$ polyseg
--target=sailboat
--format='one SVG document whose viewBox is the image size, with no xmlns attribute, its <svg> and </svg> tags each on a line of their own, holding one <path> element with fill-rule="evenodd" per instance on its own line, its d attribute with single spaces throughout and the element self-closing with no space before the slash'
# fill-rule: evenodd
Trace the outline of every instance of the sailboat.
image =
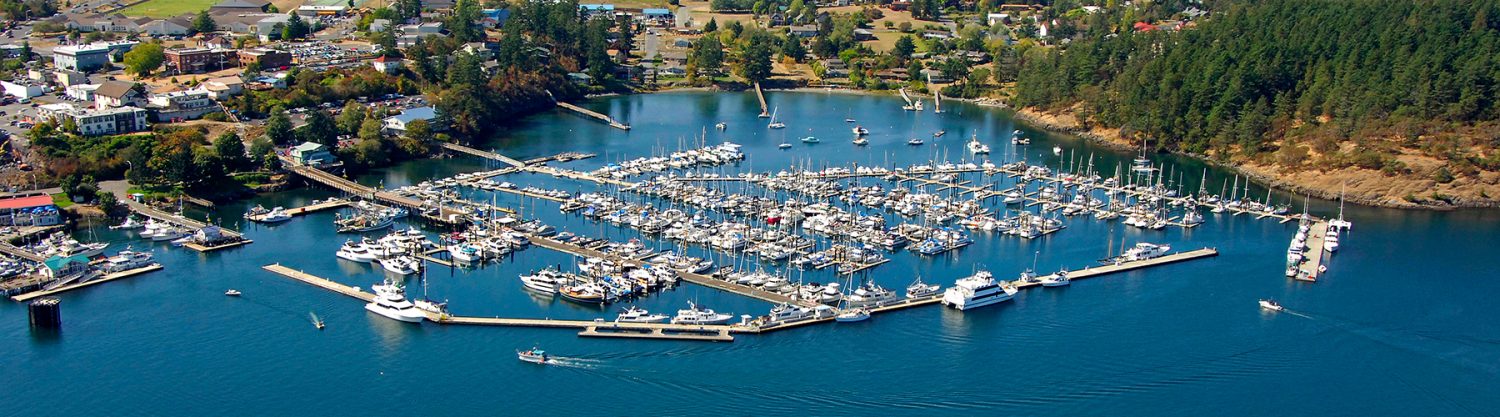
<svg viewBox="0 0 1500 417">
<path fill-rule="evenodd" d="M 768 128 L 773 129 L 781 129 L 787 127 L 784 123 L 777 120 L 777 114 L 780 109 L 773 109 L 771 120 L 768 125 Z"/>
</svg>

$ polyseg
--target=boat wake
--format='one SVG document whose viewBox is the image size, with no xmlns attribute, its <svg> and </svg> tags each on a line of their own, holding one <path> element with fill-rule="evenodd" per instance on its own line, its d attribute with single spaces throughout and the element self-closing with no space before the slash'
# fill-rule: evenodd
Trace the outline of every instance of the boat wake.
<svg viewBox="0 0 1500 417">
<path fill-rule="evenodd" d="M 1293 312 L 1285 311 L 1327 326 L 1328 331 L 1338 331 L 1357 336 L 1385 346 L 1442 361 L 1462 368 L 1484 372 L 1493 375 L 1500 375 L 1500 355 L 1493 348 L 1494 342 L 1488 341 L 1478 342 L 1461 338 L 1438 337 L 1415 330 L 1382 328 L 1378 325 L 1358 322 L 1330 316 Z"/>
</svg>

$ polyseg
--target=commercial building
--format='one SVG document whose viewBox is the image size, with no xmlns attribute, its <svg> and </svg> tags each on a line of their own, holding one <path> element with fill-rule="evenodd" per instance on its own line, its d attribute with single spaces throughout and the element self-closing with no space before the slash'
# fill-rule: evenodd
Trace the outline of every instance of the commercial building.
<svg viewBox="0 0 1500 417">
<path fill-rule="evenodd" d="M 90 109 L 81 109 L 67 103 L 56 103 L 37 107 L 40 116 L 55 119 L 59 121 L 72 121 L 77 127 L 78 134 L 92 136 L 118 134 L 135 132 L 145 130 L 149 127 L 148 120 L 150 112 L 144 109 L 136 107 L 125 107 L 94 110 Z"/>
<path fill-rule="evenodd" d="M 12 96 L 21 99 L 25 99 L 39 96 L 45 93 L 43 86 L 37 83 L 25 80 L 18 80 L 16 81 L 0 81 L 0 87 L 3 87 L 4 95 Z"/>
<path fill-rule="evenodd" d="M 188 90 L 152 95 L 148 100 L 148 108 L 154 111 L 158 122 L 173 122 L 198 119 L 206 114 L 220 111 L 221 107 L 210 98 L 207 91 L 195 90 Z"/>
<path fill-rule="evenodd" d="M 53 49 L 53 63 L 56 68 L 77 71 L 88 72 L 107 66 L 111 61 L 112 56 L 121 55 L 135 46 L 139 42 L 131 41 L 117 41 L 113 42 L 99 42 L 81 45 L 61 46 Z"/>
<path fill-rule="evenodd" d="M 292 55 L 287 52 L 266 48 L 254 48 L 239 51 L 239 57 L 241 66 L 248 67 L 253 65 L 257 65 L 264 70 L 271 70 L 291 66 Z"/>
<path fill-rule="evenodd" d="M 58 209 L 53 202 L 51 196 L 44 194 L 24 196 L 16 196 L 0 199 L 0 224 L 11 226 L 49 226 L 61 224 L 62 218 Z"/>
<path fill-rule="evenodd" d="M 230 49 L 183 48 L 165 50 L 165 63 L 168 74 L 191 74 L 221 70 L 226 68 L 238 66 L 240 62 L 238 51 Z"/>
<path fill-rule="evenodd" d="M 408 108 L 395 116 L 388 117 L 383 121 L 384 127 L 387 133 L 398 134 L 404 133 L 410 123 L 419 120 L 429 120 L 436 117 L 435 109 L 431 107 Z"/>
</svg>

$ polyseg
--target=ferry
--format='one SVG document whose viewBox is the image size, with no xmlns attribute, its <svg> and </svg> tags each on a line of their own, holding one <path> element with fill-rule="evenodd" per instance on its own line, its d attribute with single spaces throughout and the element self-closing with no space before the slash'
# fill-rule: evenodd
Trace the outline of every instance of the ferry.
<svg viewBox="0 0 1500 417">
<path fill-rule="evenodd" d="M 1267 299 L 1260 299 L 1259 304 L 1260 308 L 1271 311 L 1281 312 L 1285 309 L 1277 302 L 1273 300 Z"/>
<path fill-rule="evenodd" d="M 517 350 L 518 359 L 524 362 L 539 364 L 547 364 L 551 361 L 546 352 L 536 347 L 534 347 L 529 350 L 521 351 Z"/>
<path fill-rule="evenodd" d="M 1018 291 L 1013 285 L 997 283 L 988 271 L 980 271 L 972 276 L 959 279 L 955 282 L 955 286 L 946 290 L 942 300 L 942 304 L 961 310 L 976 308 L 990 305 L 1010 300 Z"/>
<path fill-rule="evenodd" d="M 669 316 L 661 314 L 650 314 L 647 310 L 631 306 L 617 316 L 615 322 L 630 323 L 663 323 L 669 320 Z"/>
<path fill-rule="evenodd" d="M 370 288 L 375 292 L 374 300 L 365 306 L 366 310 L 391 319 L 404 322 L 417 323 L 426 318 L 424 314 L 405 298 L 404 291 L 399 285 L 387 281 L 383 284 L 374 285 Z"/>
<path fill-rule="evenodd" d="M 717 313 L 714 310 L 702 308 L 692 302 L 689 302 L 689 309 L 679 310 L 677 315 L 670 320 L 672 324 L 712 325 L 723 324 L 734 318 L 731 314 Z"/>
</svg>

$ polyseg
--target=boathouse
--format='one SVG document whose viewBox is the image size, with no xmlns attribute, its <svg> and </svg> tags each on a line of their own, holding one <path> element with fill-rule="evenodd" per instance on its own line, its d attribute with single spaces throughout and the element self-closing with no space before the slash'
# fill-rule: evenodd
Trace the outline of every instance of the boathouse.
<svg viewBox="0 0 1500 417">
<path fill-rule="evenodd" d="M 45 194 L 37 195 L 19 196 L 0 199 L 0 224 L 11 226 L 50 226 L 63 223 L 60 212 L 50 196 Z"/>
</svg>

